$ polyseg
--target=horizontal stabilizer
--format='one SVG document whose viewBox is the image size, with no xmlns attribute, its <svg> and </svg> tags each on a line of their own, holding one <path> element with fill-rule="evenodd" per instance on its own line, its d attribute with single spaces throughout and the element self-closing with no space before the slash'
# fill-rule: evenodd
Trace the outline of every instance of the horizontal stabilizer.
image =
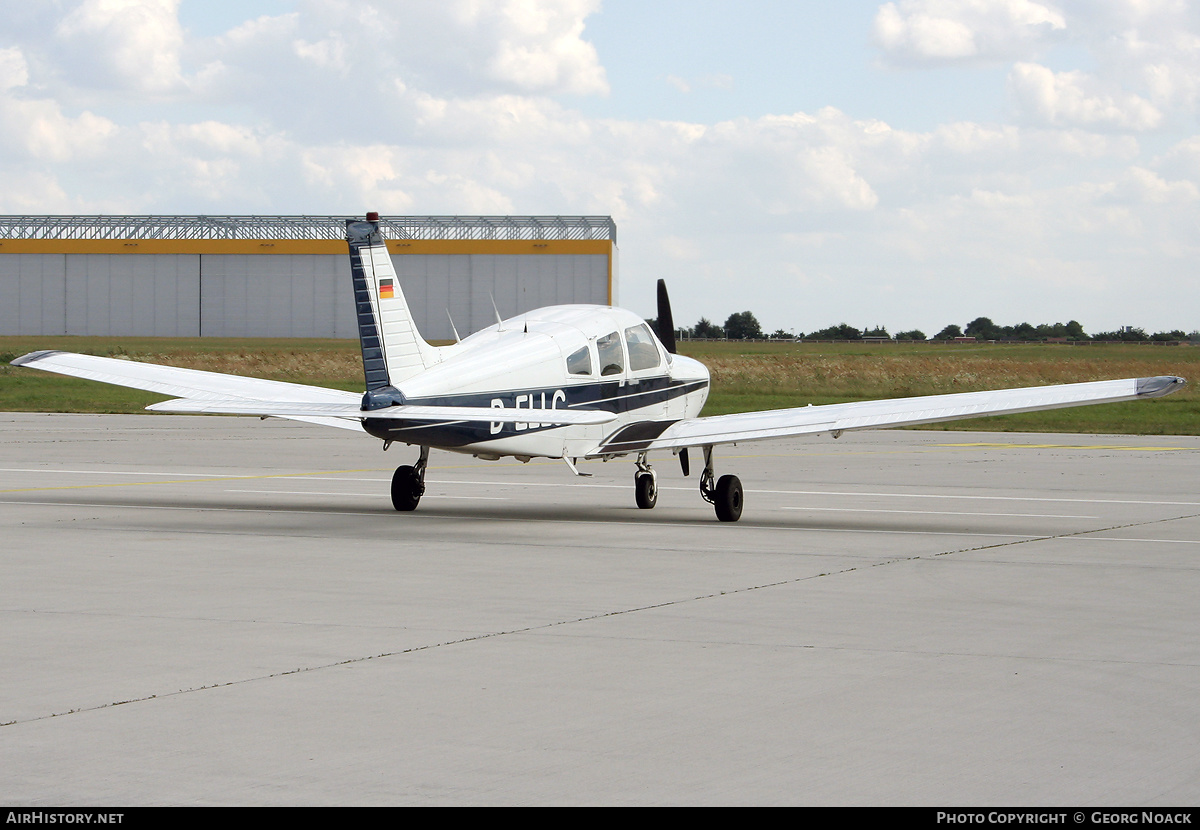
<svg viewBox="0 0 1200 830">
<path fill-rule="evenodd" d="M 546 425 L 596 425 L 616 420 L 612 412 L 595 410 L 502 408 L 401 405 L 372 410 L 362 410 L 358 403 L 290 402 L 236 399 L 220 400 L 208 399 L 204 400 L 178 399 L 147 406 L 148 411 L 201 414 L 230 414 L 296 418 L 384 419 L 441 422 L 539 423 Z"/>
</svg>

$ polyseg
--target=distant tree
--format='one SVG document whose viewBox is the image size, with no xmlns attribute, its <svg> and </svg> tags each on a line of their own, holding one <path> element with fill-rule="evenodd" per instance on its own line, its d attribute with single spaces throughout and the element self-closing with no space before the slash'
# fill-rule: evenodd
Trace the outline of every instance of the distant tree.
<svg viewBox="0 0 1200 830">
<path fill-rule="evenodd" d="M 729 315 L 725 324 L 725 336 L 732 340 L 760 339 L 764 336 L 759 323 L 751 311 L 744 311 Z"/>
<path fill-rule="evenodd" d="M 899 332 L 893 338 L 898 341 L 923 341 L 927 339 L 923 331 L 913 329 L 909 331 Z"/>
<path fill-rule="evenodd" d="M 941 341 L 944 340 L 951 340 L 955 338 L 964 336 L 961 328 L 954 324 L 949 324 L 932 339 Z"/>
<path fill-rule="evenodd" d="M 963 336 L 970 336 L 980 340 L 988 340 L 999 339 L 1001 335 L 1001 330 L 990 318 L 984 317 L 979 317 L 969 323 L 965 329 Z"/>
<path fill-rule="evenodd" d="M 1155 342 L 1164 342 L 1183 341 L 1187 339 L 1187 335 L 1182 330 L 1175 330 L 1168 332 L 1157 332 L 1151 336 L 1151 340 Z"/>
<path fill-rule="evenodd" d="M 842 322 L 841 324 L 810 333 L 803 339 L 814 340 L 858 340 L 863 336 L 861 331 Z"/>
<path fill-rule="evenodd" d="M 778 328 L 775 332 L 770 335 L 770 339 L 775 340 L 788 340 L 795 339 L 795 336 L 789 332 Z"/>
<path fill-rule="evenodd" d="M 1150 339 L 1143 329 L 1134 327 L 1125 327 L 1117 331 L 1101 332 L 1093 335 L 1093 340 L 1113 340 L 1129 342 L 1144 342 Z"/>
<path fill-rule="evenodd" d="M 1007 326 L 1000 328 L 1000 339 L 1027 341 L 1039 339 L 1038 330 L 1033 325 L 1026 322 L 1022 322 L 1014 326 Z"/>
<path fill-rule="evenodd" d="M 891 335 L 889 334 L 884 326 L 876 326 L 875 328 L 862 331 L 862 337 L 882 338 L 891 339 Z"/>
<path fill-rule="evenodd" d="M 706 318 L 702 317 L 692 330 L 692 336 L 698 338 L 703 338 L 720 339 L 724 337 L 724 333 L 722 329 L 711 321 Z"/>
</svg>

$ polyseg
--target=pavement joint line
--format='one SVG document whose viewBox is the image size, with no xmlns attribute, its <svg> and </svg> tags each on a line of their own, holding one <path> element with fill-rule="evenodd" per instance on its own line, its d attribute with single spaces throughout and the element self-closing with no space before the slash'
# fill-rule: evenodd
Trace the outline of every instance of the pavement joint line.
<svg viewBox="0 0 1200 830">
<path fill-rule="evenodd" d="M 99 711 L 133 703 L 142 703 L 215 689 L 237 686 L 295 675 L 414 654 L 440 648 L 479 642 L 500 637 L 538 632 L 563 626 L 622 616 L 770 588 L 783 586 L 860 570 L 865 566 L 855 566 L 842 569 L 790 579 L 714 592 L 689 598 L 672 600 L 624 609 L 599 613 L 571 619 L 554 621 L 526 627 L 489 632 L 372 655 L 364 656 L 219 683 L 208 684 L 161 694 L 153 694 L 26 718 L 0 722 L 0 728 L 31 723 L 81 713 Z"/>
<path fill-rule="evenodd" d="M 973 548 L 927 555 L 931 557 L 939 557 L 959 553 L 989 550 L 1035 542 L 1072 539 L 1083 539 L 1092 534 L 1160 524 L 1200 517 L 1200 513 L 1160 518 L 1115 525 L 1110 527 L 1084 530 L 1038 537 L 1028 538 L 983 545 Z M 1130 541 L 1147 542 L 1156 540 L 1126 540 Z M 1102 538 L 1091 541 L 1106 541 Z"/>
</svg>

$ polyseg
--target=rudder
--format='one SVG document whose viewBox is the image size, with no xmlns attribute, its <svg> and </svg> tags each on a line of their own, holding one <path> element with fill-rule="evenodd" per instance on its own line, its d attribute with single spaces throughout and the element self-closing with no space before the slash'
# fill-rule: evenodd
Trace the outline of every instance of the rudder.
<svg viewBox="0 0 1200 830">
<path fill-rule="evenodd" d="M 403 398 L 394 387 L 437 362 L 436 349 L 425 342 L 416 327 L 380 230 L 378 213 L 367 213 L 366 220 L 346 220 L 346 230 L 367 393 L 362 408 L 371 409 L 402 402 Z"/>
</svg>

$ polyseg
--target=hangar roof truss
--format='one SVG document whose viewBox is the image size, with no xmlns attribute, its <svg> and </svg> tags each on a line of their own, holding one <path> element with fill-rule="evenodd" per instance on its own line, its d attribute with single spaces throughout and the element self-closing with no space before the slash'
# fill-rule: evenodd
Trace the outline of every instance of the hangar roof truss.
<svg viewBox="0 0 1200 830">
<path fill-rule="evenodd" d="M 0 239 L 93 240 L 340 240 L 345 238 L 345 223 L 349 216 L 232 216 L 0 216 Z M 616 225 L 610 216 L 391 216 L 380 219 L 384 235 L 390 239 L 435 240 L 608 240 L 616 244 Z"/>
</svg>

